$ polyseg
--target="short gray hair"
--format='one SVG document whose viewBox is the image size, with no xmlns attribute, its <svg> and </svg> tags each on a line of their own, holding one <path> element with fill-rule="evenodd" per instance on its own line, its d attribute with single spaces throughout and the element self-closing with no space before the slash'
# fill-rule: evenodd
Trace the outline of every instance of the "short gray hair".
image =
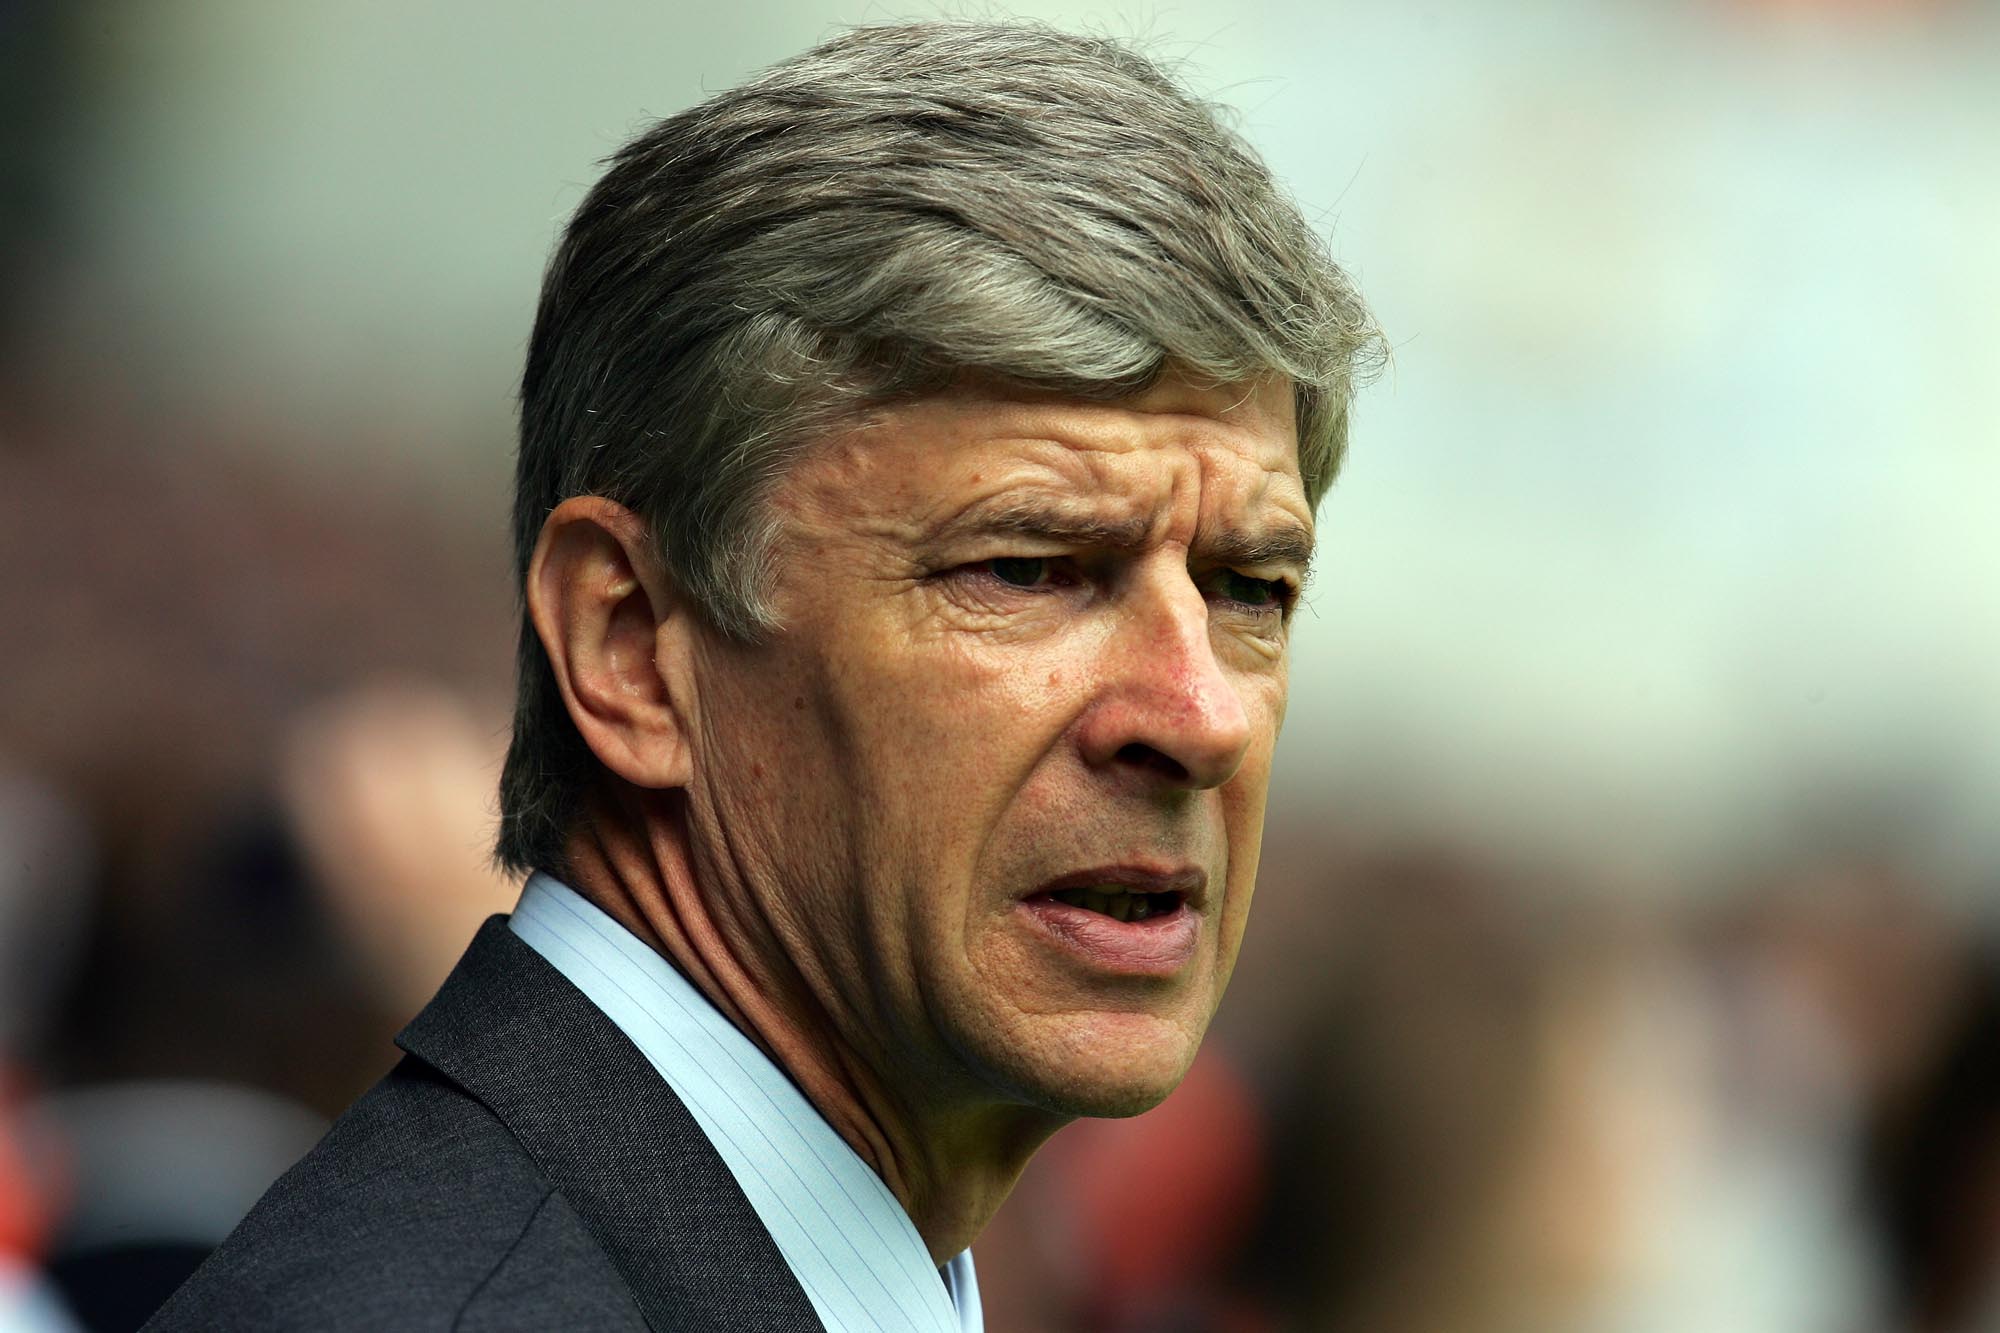
<svg viewBox="0 0 2000 1333">
<path fill-rule="evenodd" d="M 667 575 L 719 632 L 752 640 L 775 629 L 765 600 L 776 536 L 766 496 L 803 448 L 871 408 L 937 391 L 970 370 L 1086 399 L 1112 400 L 1142 391 L 1169 366 L 1202 383 L 1228 384 L 1281 375 L 1294 385 L 1304 487 L 1316 506 L 1343 455 L 1352 389 L 1381 359 L 1382 339 L 1358 294 L 1252 150 L 1152 62 L 1115 42 L 1019 23 L 942 22 L 854 29 L 651 127 L 619 151 L 577 211 L 548 268 L 524 374 L 513 532 L 517 574 L 524 577 L 546 515 L 570 495 L 603 494 L 644 517 Z M 498 861 L 515 870 L 564 869 L 564 843 L 600 770 L 568 716 L 537 635 L 523 614 L 514 734 L 502 779 Z"/>
</svg>

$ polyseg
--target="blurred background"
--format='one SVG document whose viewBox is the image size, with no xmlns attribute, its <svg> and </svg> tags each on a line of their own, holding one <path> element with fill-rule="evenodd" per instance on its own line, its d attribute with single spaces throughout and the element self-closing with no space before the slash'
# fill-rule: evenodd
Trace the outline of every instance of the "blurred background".
<svg viewBox="0 0 2000 1333">
<path fill-rule="evenodd" d="M 1987 0 L 1583 0 L 1010 4 L 1004 11 L 1135 40 L 1229 107 L 1354 271 L 1396 347 L 1395 368 L 1359 402 L 1351 464 L 1322 511 L 1322 573 L 1296 635 L 1294 687 L 1255 921 L 1216 1035 L 1186 1086 L 1155 1113 L 1059 1135 L 978 1248 L 992 1330 L 1938 1333 L 2000 1328 L 2000 5 Z M 516 380 L 544 256 L 602 158 L 634 130 L 850 23 L 933 15 L 869 3 L 169 3 L 0 0 L 0 1329 L 133 1328 L 343 1105 L 394 1062 L 389 1041 L 510 889 L 483 868 L 506 721 L 512 611 L 503 536 Z"/>
</svg>

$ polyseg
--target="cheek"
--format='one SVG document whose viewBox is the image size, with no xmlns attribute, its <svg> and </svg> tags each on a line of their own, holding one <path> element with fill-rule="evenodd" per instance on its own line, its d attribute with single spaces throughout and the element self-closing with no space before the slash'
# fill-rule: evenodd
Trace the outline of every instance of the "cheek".
<svg viewBox="0 0 2000 1333">
<path fill-rule="evenodd" d="M 1236 907 L 1239 894 L 1246 902 L 1258 868 L 1267 801 L 1267 785 L 1260 773 L 1256 781 L 1234 784 L 1224 795 L 1224 822 L 1228 843 L 1229 864 L 1228 878 L 1232 910 Z"/>
<path fill-rule="evenodd" d="M 746 695 L 719 705 L 728 714 L 709 725 L 702 756 L 706 776 L 690 795 L 694 817 L 704 823 L 709 844 L 738 863 L 738 870 L 754 883 L 785 887 L 782 896 L 818 910 L 834 867 L 844 858 L 844 817 L 838 801 L 844 789 L 832 770 L 832 748 L 807 711 L 791 707 L 797 692 L 775 689 L 762 698 Z"/>
<path fill-rule="evenodd" d="M 803 910 L 819 921 L 838 906 L 853 860 L 853 795 L 838 718 L 822 706 L 823 685 L 792 658 L 744 653 L 704 664 L 709 687 L 702 695 L 701 766 L 706 772 L 690 799 L 714 846 L 771 901 L 773 912 Z"/>
<path fill-rule="evenodd" d="M 1235 778 L 1222 790 L 1223 820 L 1228 846 L 1227 890 L 1218 942 L 1226 975 L 1246 929 L 1258 869 L 1267 807 L 1271 761 L 1277 733 L 1283 715 L 1284 695 L 1281 676 L 1274 689 L 1261 700 L 1269 721 Z"/>
<path fill-rule="evenodd" d="M 939 638 L 884 646 L 840 665 L 829 674 L 825 708 L 845 722 L 844 744 L 876 796 L 935 817 L 947 810 L 992 813 L 1018 790 L 1062 727 L 1067 714 L 1066 689 L 1075 676 L 1053 646 L 999 645 Z"/>
<path fill-rule="evenodd" d="M 936 967 L 961 956 L 1000 897 L 994 886 L 1010 885 L 1022 874 L 1022 828 L 1051 828 L 1062 812 L 1049 808 L 1040 775 L 1073 710 L 1071 689 L 1081 678 L 1044 646 L 905 640 L 895 652 L 871 653 L 829 674 L 823 708 L 841 720 L 840 746 L 860 865 L 882 891 L 872 906 L 870 932 L 882 948 L 913 946 Z"/>
</svg>

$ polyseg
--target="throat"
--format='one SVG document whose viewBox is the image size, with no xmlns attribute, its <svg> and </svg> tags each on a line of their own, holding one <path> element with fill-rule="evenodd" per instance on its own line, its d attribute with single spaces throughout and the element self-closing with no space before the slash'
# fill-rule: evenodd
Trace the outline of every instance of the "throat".
<svg viewBox="0 0 2000 1333">
<path fill-rule="evenodd" d="M 635 792 L 581 825 L 568 847 L 567 883 L 667 960 L 787 1077 L 866 1166 L 881 1179 L 916 1225 L 935 1266 L 941 1267 L 967 1248 L 1006 1197 L 1032 1152 L 1066 1120 L 1016 1105 L 979 1104 L 931 1087 L 935 1080 L 888 1077 L 869 1056 L 865 1035 L 850 1041 L 769 924 L 725 867 L 697 866 L 685 819 L 684 792 Z"/>
</svg>

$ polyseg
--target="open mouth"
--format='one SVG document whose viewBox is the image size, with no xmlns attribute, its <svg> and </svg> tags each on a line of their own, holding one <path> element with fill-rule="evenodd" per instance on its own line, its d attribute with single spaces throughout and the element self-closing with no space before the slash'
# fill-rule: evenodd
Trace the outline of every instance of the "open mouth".
<svg viewBox="0 0 2000 1333">
<path fill-rule="evenodd" d="M 1205 932 L 1207 874 L 1198 867 L 1158 870 L 1151 867 L 1112 866 L 1077 872 L 1054 880 L 1018 903 L 1027 918 L 1053 948 L 1093 973 L 1164 980 L 1182 974 L 1194 960 Z"/>
<path fill-rule="evenodd" d="M 1106 916 L 1121 922 L 1138 922 L 1173 913 L 1183 903 L 1183 895 L 1176 891 L 1145 892 L 1114 885 L 1098 885 L 1054 890 L 1040 896 L 1052 901 Z"/>
</svg>

